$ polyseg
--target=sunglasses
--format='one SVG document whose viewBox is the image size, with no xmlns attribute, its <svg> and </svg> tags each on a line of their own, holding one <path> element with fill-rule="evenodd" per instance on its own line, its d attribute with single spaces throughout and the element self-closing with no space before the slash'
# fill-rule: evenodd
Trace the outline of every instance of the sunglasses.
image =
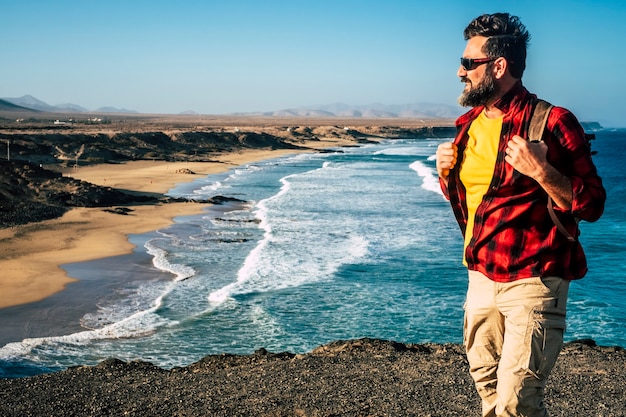
<svg viewBox="0 0 626 417">
<path fill-rule="evenodd" d="M 461 57 L 460 59 L 461 65 L 465 71 L 469 71 L 474 69 L 478 66 L 485 63 L 491 62 L 496 60 L 496 58 L 469 58 Z"/>
</svg>

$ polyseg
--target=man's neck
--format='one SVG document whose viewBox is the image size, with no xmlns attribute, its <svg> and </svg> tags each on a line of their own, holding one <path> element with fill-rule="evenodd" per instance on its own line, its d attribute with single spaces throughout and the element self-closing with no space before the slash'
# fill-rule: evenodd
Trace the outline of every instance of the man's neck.
<svg viewBox="0 0 626 417">
<path fill-rule="evenodd" d="M 504 116 L 504 112 L 498 108 L 495 104 L 513 88 L 517 84 L 519 80 L 508 77 L 506 79 L 502 79 L 499 84 L 498 93 L 496 97 L 485 104 L 484 112 L 487 118 L 493 119 L 496 118 L 500 118 Z"/>
<path fill-rule="evenodd" d="M 487 118 L 492 119 L 500 118 L 504 116 L 504 112 L 503 112 L 492 104 L 490 105 L 486 105 L 484 109 L 484 113 Z"/>
</svg>

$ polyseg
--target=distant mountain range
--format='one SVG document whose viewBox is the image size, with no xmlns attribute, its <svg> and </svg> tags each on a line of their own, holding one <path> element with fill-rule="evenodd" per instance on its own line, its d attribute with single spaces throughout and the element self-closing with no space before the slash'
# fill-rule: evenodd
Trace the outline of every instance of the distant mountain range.
<svg viewBox="0 0 626 417">
<path fill-rule="evenodd" d="M 401 105 L 387 105 L 378 103 L 369 105 L 352 105 L 341 103 L 335 103 L 327 105 L 312 106 L 263 112 L 231 113 L 232 115 L 278 117 L 287 117 L 291 116 L 304 117 L 333 117 L 356 118 L 416 118 L 421 119 L 444 118 L 455 118 L 464 112 L 461 107 L 443 104 L 425 103 L 417 103 Z M 79 105 L 70 103 L 50 105 L 30 95 L 26 95 L 18 98 L 6 98 L 0 99 L 0 110 L 9 110 L 9 106 L 16 106 L 13 110 L 21 108 L 44 112 L 65 113 L 69 112 L 74 113 L 92 112 L 101 113 L 138 113 L 137 111 L 112 107 L 103 107 L 93 110 L 89 110 Z M 199 115 L 194 110 L 188 110 L 177 114 L 184 115 Z"/>
<path fill-rule="evenodd" d="M 463 109 L 458 106 L 453 106 L 444 104 L 426 103 L 416 103 L 400 105 L 387 105 L 378 103 L 367 105 L 352 105 L 341 103 L 334 103 L 326 105 L 303 107 L 266 112 L 250 113 L 235 113 L 242 115 L 276 116 L 283 117 L 294 116 L 303 117 L 336 117 L 359 118 L 416 118 L 420 119 L 445 118 L 455 118 L 463 113 Z"/>
<path fill-rule="evenodd" d="M 14 111 L 23 112 L 35 112 L 35 110 L 23 107 L 2 99 L 0 99 L 0 111 L 11 111 L 16 112 Z"/>
<path fill-rule="evenodd" d="M 137 111 L 112 107 L 103 107 L 93 110 L 89 110 L 79 105 L 69 103 L 54 105 L 50 105 L 30 95 L 26 95 L 16 98 L 2 98 L 1 100 L 20 107 L 45 112 L 58 112 L 62 113 L 66 112 L 79 113 L 86 112 L 109 113 L 138 113 Z"/>
</svg>

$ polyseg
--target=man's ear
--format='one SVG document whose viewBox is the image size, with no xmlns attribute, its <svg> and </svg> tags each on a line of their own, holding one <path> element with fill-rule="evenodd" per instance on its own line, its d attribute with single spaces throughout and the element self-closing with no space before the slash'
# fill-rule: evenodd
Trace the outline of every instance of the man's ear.
<svg viewBox="0 0 626 417">
<path fill-rule="evenodd" d="M 501 79 L 505 74 L 508 68 L 508 61 L 503 57 L 498 57 L 494 62 L 493 67 L 492 65 L 493 74 L 496 79 Z"/>
</svg>

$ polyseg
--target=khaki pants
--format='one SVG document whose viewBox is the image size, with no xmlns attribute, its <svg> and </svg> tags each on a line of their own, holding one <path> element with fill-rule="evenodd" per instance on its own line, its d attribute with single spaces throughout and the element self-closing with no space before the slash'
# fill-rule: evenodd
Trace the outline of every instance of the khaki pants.
<svg viewBox="0 0 626 417">
<path fill-rule="evenodd" d="M 543 402 L 545 384 L 562 347 L 565 327 L 566 306 L 569 282 L 558 277 L 528 278 L 509 283 L 496 283 L 477 271 L 469 271 L 469 281 L 465 312 L 464 342 L 470 367 L 470 372 L 482 401 L 482 415 L 490 417 L 505 416 L 543 417 L 548 415 Z"/>
</svg>

